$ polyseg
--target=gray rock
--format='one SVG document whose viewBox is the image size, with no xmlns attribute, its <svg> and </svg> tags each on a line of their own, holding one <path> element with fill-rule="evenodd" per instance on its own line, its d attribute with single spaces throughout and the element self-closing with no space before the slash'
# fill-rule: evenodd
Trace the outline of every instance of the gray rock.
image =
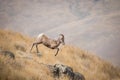
<svg viewBox="0 0 120 80">
<path fill-rule="evenodd" d="M 55 78 L 57 77 L 58 78 L 62 77 L 62 75 L 64 75 L 68 76 L 69 80 L 85 80 L 84 76 L 80 73 L 78 72 L 73 72 L 73 69 L 70 67 L 65 65 L 59 64 L 55 64 L 52 70 L 54 70 L 52 72 Z"/>
<path fill-rule="evenodd" d="M 50 71 L 53 75 L 54 78 L 57 79 L 61 78 L 65 76 L 66 76 L 70 79 L 68 80 L 85 80 L 85 78 L 82 74 L 78 72 L 74 72 L 72 68 L 66 65 L 61 64 L 49 65 L 42 63 L 40 63 L 48 67 Z"/>
<path fill-rule="evenodd" d="M 82 74 L 78 72 L 74 72 L 74 76 L 72 80 L 85 80 L 85 78 Z"/>
<path fill-rule="evenodd" d="M 8 56 L 13 59 L 15 59 L 15 57 L 14 53 L 13 53 L 9 51 L 0 51 L 0 55 Z"/>
</svg>

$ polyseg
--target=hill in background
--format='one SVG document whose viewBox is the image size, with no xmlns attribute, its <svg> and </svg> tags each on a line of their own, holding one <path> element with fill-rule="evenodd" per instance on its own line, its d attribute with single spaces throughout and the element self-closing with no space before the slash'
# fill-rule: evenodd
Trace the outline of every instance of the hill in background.
<svg viewBox="0 0 120 80">
<path fill-rule="evenodd" d="M 73 70 L 81 73 L 84 75 L 86 80 L 120 80 L 120 69 L 115 67 L 111 64 L 103 60 L 95 55 L 84 50 L 79 49 L 79 48 L 68 45 L 63 46 L 62 45 L 59 53 L 55 58 L 54 53 L 55 55 L 55 50 L 53 50 L 49 49 L 42 45 L 39 45 L 39 51 L 41 52 L 41 56 L 37 56 L 35 49 L 35 47 L 31 54 L 30 52 L 29 54 L 29 50 L 34 39 L 16 32 L 5 30 L 0 30 L 0 50 L 5 50 L 13 52 L 15 55 L 15 60 L 10 59 L 0 55 L 0 80 L 54 80 L 54 79 L 50 73 L 50 72 L 44 65 L 40 64 L 39 64 L 36 62 L 53 65 L 56 64 L 62 64 L 67 65 L 73 68 Z M 64 79 L 59 79 L 62 80 L 69 80 L 66 78 L 62 78 Z"/>
</svg>

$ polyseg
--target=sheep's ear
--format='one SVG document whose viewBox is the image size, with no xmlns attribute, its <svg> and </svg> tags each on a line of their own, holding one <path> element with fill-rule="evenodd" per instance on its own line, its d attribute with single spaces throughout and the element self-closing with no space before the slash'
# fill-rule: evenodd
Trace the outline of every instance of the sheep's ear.
<svg viewBox="0 0 120 80">
<path fill-rule="evenodd" d="M 62 34 L 60 34 L 59 37 L 62 38 L 63 38 Z"/>
</svg>

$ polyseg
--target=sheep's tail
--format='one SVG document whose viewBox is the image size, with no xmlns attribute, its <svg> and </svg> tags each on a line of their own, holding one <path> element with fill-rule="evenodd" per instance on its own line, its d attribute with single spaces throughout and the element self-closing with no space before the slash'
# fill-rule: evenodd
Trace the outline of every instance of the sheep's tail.
<svg viewBox="0 0 120 80">
<path fill-rule="evenodd" d="M 39 38 L 43 36 L 44 34 L 45 33 L 40 33 L 37 38 Z"/>
<path fill-rule="evenodd" d="M 36 41 L 37 42 L 46 34 L 43 33 L 41 33 L 37 36 Z"/>
</svg>

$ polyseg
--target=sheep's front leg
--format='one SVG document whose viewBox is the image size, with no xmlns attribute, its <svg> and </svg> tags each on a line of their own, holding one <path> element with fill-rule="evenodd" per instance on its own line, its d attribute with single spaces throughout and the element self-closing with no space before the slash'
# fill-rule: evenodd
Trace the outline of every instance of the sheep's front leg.
<svg viewBox="0 0 120 80">
<path fill-rule="evenodd" d="M 57 51 L 55 55 L 56 56 L 58 54 L 59 48 L 57 48 L 56 47 Z"/>
</svg>

